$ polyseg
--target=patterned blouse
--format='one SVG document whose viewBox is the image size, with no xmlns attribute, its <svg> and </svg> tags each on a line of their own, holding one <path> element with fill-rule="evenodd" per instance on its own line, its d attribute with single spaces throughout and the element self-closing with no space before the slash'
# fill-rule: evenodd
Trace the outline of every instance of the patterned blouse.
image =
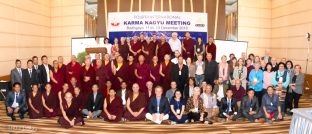
<svg viewBox="0 0 312 134">
<path fill-rule="evenodd" d="M 185 112 L 188 113 L 190 112 L 190 110 L 195 108 L 195 106 L 193 102 L 193 96 L 189 97 L 187 101 L 186 106 Z M 199 95 L 198 98 L 198 103 L 197 101 L 198 105 L 197 103 L 198 108 L 198 112 L 200 113 L 204 113 L 203 101 L 202 100 Z"/>
</svg>

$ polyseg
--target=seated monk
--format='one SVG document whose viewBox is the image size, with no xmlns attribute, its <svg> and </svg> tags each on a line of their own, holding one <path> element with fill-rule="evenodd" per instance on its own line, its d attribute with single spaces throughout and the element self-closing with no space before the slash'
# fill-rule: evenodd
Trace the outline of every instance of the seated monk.
<svg viewBox="0 0 312 134">
<path fill-rule="evenodd" d="M 69 92 L 69 87 L 67 83 L 64 83 L 62 90 L 58 92 L 58 98 L 61 105 L 62 103 L 62 101 L 64 101 L 65 94 L 68 92 Z"/>
<path fill-rule="evenodd" d="M 84 122 L 82 117 L 80 113 L 76 111 L 79 109 L 75 102 L 74 100 L 73 102 L 73 97 L 72 93 L 68 92 L 65 95 L 64 100 L 66 100 L 61 103 L 62 104 L 61 106 L 62 116 L 60 116 L 59 120 L 58 118 L 58 122 L 62 127 L 66 128 L 70 128 L 75 126 L 80 126 L 84 125 Z"/>
<path fill-rule="evenodd" d="M 133 92 L 130 95 L 127 100 L 127 110 L 124 114 L 124 116 L 125 120 L 136 121 L 144 120 L 145 118 L 146 111 L 145 109 L 146 105 L 146 101 L 145 94 L 143 92 L 139 92 L 139 85 L 136 83 L 134 83 L 132 87 Z"/>
<path fill-rule="evenodd" d="M 164 121 L 169 119 L 169 111 L 170 111 L 168 99 L 164 96 L 162 96 L 163 90 L 164 89 L 160 86 L 156 86 L 155 89 L 155 93 L 156 95 L 151 98 L 148 108 L 148 113 L 146 115 L 146 119 L 150 120 L 158 124 L 160 124 Z"/>
<path fill-rule="evenodd" d="M 83 109 L 85 105 L 83 96 L 79 87 L 75 87 L 74 90 L 74 100 L 78 106 L 79 107 L 79 111 L 83 111 L 81 110 Z"/>
<path fill-rule="evenodd" d="M 51 83 L 50 85 L 49 83 L 45 85 L 45 91 L 42 95 L 42 98 L 43 108 L 44 106 L 43 111 L 43 116 L 48 118 L 55 117 L 58 115 L 59 111 L 59 105 L 58 100 L 56 94 L 53 94 L 55 93 L 51 91 Z"/>
<path fill-rule="evenodd" d="M 116 96 L 116 91 L 114 89 L 110 89 L 109 92 L 109 96 L 106 97 L 104 101 L 103 111 L 102 114 L 101 114 L 104 119 L 104 121 L 115 122 L 119 122 L 121 119 L 123 112 L 123 110 L 122 101 L 120 97 Z"/>
<path fill-rule="evenodd" d="M 39 90 L 38 92 L 38 84 L 32 84 L 32 92 L 30 92 L 28 96 L 29 96 L 28 99 L 28 103 L 29 111 L 28 109 L 29 114 L 29 118 L 32 119 L 37 119 L 42 117 L 43 115 L 43 108 L 41 94 Z"/>
</svg>

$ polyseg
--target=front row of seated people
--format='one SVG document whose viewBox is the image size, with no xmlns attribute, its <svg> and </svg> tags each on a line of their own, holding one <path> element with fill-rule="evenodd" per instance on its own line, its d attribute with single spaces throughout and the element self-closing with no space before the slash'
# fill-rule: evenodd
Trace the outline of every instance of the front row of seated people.
<svg viewBox="0 0 312 134">
<path fill-rule="evenodd" d="M 24 118 L 24 114 L 28 111 L 29 118 L 34 119 L 44 117 L 49 118 L 59 116 L 58 123 L 65 128 L 69 128 L 75 125 L 84 125 L 83 117 L 88 118 L 102 118 L 106 121 L 110 122 L 129 121 L 141 121 L 146 119 L 158 124 L 170 120 L 172 124 L 179 124 L 189 122 L 200 122 L 212 124 L 216 116 L 221 120 L 230 120 L 234 121 L 239 118 L 244 117 L 251 122 L 259 122 L 262 117 L 269 123 L 282 118 L 281 106 L 282 102 L 278 94 L 273 87 L 269 86 L 262 99 L 262 105 L 260 106 L 254 90 L 250 89 L 242 99 L 238 107 L 238 102 L 233 96 L 233 89 L 224 90 L 224 97 L 221 98 L 212 91 L 212 86 L 208 85 L 204 85 L 202 89 L 198 87 L 194 87 L 192 96 L 184 101 L 182 91 L 173 89 L 174 91 L 171 99 L 163 96 L 163 88 L 160 86 L 156 86 L 153 93 L 153 85 L 151 81 L 147 83 L 148 90 L 147 95 L 141 92 L 138 83 L 132 85 L 132 92 L 129 93 L 126 99 L 124 91 L 117 91 L 122 93 L 119 97 L 114 89 L 110 89 L 107 98 L 103 97 L 102 93 L 98 92 L 98 84 L 92 86 L 92 93 L 87 96 L 87 101 L 84 105 L 81 101 L 83 97 L 77 86 L 72 94 L 68 89 L 68 85 L 65 83 L 62 91 L 59 91 L 58 98 L 51 90 L 51 84 L 46 84 L 44 93 L 40 93 L 37 83 L 32 85 L 32 92 L 28 95 L 21 91 L 21 87 L 19 83 L 14 83 L 13 87 L 13 91 L 8 93 L 7 98 L 5 102 L 8 116 L 12 117 L 12 120 L 16 120 L 15 116 L 17 113 L 22 120 Z M 175 86 L 173 81 L 172 86 Z"/>
</svg>

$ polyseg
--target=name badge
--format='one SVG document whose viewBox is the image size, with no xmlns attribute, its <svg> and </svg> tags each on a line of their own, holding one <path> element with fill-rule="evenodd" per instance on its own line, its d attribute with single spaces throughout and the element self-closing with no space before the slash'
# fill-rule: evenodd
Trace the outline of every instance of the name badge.
<svg viewBox="0 0 312 134">
<path fill-rule="evenodd" d="M 270 105 L 273 106 L 273 105 L 272 101 Z"/>
<path fill-rule="evenodd" d="M 198 112 L 198 108 L 195 108 L 195 112 Z"/>
<path fill-rule="evenodd" d="M 157 113 L 159 113 L 159 105 L 157 108 Z"/>
<path fill-rule="evenodd" d="M 283 82 L 283 77 L 279 77 L 279 82 Z"/>
<path fill-rule="evenodd" d="M 20 106 L 19 105 L 19 103 L 16 103 L 16 107 Z"/>
<path fill-rule="evenodd" d="M 251 113 L 252 109 L 251 106 L 249 110 Z"/>
<path fill-rule="evenodd" d="M 177 109 L 176 112 L 178 115 L 179 115 L 181 111 L 179 110 L 181 109 Z"/>
<path fill-rule="evenodd" d="M 95 106 L 93 106 L 93 109 L 95 109 Z"/>
<path fill-rule="evenodd" d="M 258 81 L 257 78 L 254 78 L 254 81 L 257 82 Z"/>
<path fill-rule="evenodd" d="M 181 71 L 179 71 L 179 75 L 181 75 Z"/>
<path fill-rule="evenodd" d="M 200 52 L 200 48 L 197 48 L 197 52 Z"/>
</svg>

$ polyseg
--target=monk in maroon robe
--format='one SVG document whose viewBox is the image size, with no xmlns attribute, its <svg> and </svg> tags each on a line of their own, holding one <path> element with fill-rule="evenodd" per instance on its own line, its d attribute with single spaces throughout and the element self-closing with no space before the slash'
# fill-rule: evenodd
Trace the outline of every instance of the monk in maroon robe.
<svg viewBox="0 0 312 134">
<path fill-rule="evenodd" d="M 64 100 L 65 102 L 64 98 L 66 93 L 69 92 L 69 87 L 67 83 L 64 83 L 63 88 L 62 86 L 63 89 L 62 90 L 58 92 L 58 100 L 60 103 L 61 104 Z"/>
<path fill-rule="evenodd" d="M 166 41 L 166 40 L 165 36 L 162 36 L 161 38 L 161 42 L 157 45 L 156 50 L 156 54 L 158 58 L 159 63 L 163 61 L 164 61 L 164 57 L 166 54 L 171 55 L 172 51 L 170 46 Z"/>
<path fill-rule="evenodd" d="M 130 55 L 134 56 L 134 61 L 136 62 L 138 61 L 138 57 L 141 53 L 142 49 L 142 43 L 139 41 L 137 36 L 135 36 L 134 35 L 133 40 L 130 45 L 129 52 L 130 50 Z"/>
<path fill-rule="evenodd" d="M 75 77 L 73 77 L 70 79 L 70 83 L 68 84 L 69 86 L 69 92 L 73 93 L 75 88 L 78 87 L 80 87 L 80 84 L 79 86 Z"/>
<path fill-rule="evenodd" d="M 135 71 L 136 80 L 136 84 L 137 82 L 140 88 L 140 91 L 144 93 L 147 93 L 146 83 L 149 79 L 150 81 L 150 66 L 144 62 L 145 60 L 144 56 L 142 55 L 140 55 L 139 58 L 139 63 L 137 63 Z"/>
<path fill-rule="evenodd" d="M 29 93 L 28 97 L 29 117 L 31 119 L 37 119 L 42 117 L 43 116 L 43 112 L 42 97 L 40 91 L 38 91 L 38 85 L 36 84 L 32 84 L 32 92 Z"/>
<path fill-rule="evenodd" d="M 146 98 L 144 94 L 145 93 L 139 92 L 139 86 L 136 82 L 132 87 L 133 92 L 130 94 L 127 100 L 127 104 L 126 105 L 127 109 L 125 113 L 124 112 L 124 117 L 126 120 L 133 121 L 140 121 L 145 119 L 145 115 L 147 111 L 145 108 L 147 104 L 146 102 Z"/>
<path fill-rule="evenodd" d="M 110 89 L 109 94 L 104 100 L 104 105 L 102 114 L 101 114 L 104 119 L 104 121 L 114 122 L 118 122 L 120 121 L 123 114 L 123 110 L 122 99 L 118 96 L 116 95 L 116 91 L 112 89 Z"/>
<path fill-rule="evenodd" d="M 155 34 L 153 34 L 152 43 L 153 43 L 155 47 L 159 44 L 158 36 Z M 156 51 L 156 48 L 155 49 Z"/>
<path fill-rule="evenodd" d="M 75 77 L 79 86 L 80 82 L 80 77 L 81 65 L 78 63 L 75 55 L 72 55 L 71 60 L 71 61 L 68 65 L 67 63 L 66 70 L 66 78 L 67 82 L 73 77 Z"/>
<path fill-rule="evenodd" d="M 81 86 L 82 92 L 85 97 L 92 92 L 92 88 L 91 88 L 92 86 L 95 82 L 96 77 L 95 75 L 95 71 L 93 67 L 91 65 L 91 61 L 90 59 L 86 59 L 85 61 L 85 65 L 82 67 L 81 74 Z"/>
<path fill-rule="evenodd" d="M 61 56 L 58 57 L 58 62 L 59 68 L 62 72 L 64 80 L 65 83 L 66 81 L 66 66 L 63 61 L 63 57 Z"/>
<path fill-rule="evenodd" d="M 52 88 L 50 84 L 46 84 L 45 87 L 45 91 L 42 95 L 42 103 L 44 108 L 43 109 L 43 116 L 49 118 L 58 116 L 60 108 L 59 110 L 59 103 L 57 98 L 57 94 L 53 94 L 55 93 L 51 91 L 51 87 Z"/>
<path fill-rule="evenodd" d="M 147 94 L 143 95 L 145 96 L 145 99 L 147 103 L 146 102 L 147 106 L 146 104 L 146 111 L 148 109 L 148 105 L 150 102 L 151 97 L 154 96 L 155 96 L 154 86 L 155 87 L 158 85 L 154 85 L 152 81 L 148 81 L 146 84 L 147 90 Z"/>
<path fill-rule="evenodd" d="M 151 80 L 150 78 L 150 80 L 155 84 L 153 85 L 159 85 L 160 80 L 160 76 L 159 72 L 160 68 L 160 64 L 158 62 L 158 57 L 156 56 L 154 56 L 152 60 L 153 63 L 151 64 L 150 65 L 151 70 L 150 75 Z"/>
<path fill-rule="evenodd" d="M 107 73 L 106 76 L 108 81 L 109 79 L 112 83 L 114 81 L 115 77 L 114 78 L 113 68 L 113 64 L 114 66 L 113 62 L 110 61 L 110 59 L 109 54 L 105 54 L 104 56 L 104 60 L 103 65 L 104 66 Z"/>
<path fill-rule="evenodd" d="M 160 83 L 164 90 L 165 93 L 169 88 L 170 90 L 171 76 L 171 72 L 172 64 L 170 60 L 170 55 L 168 54 L 166 54 L 164 60 L 165 58 L 165 61 L 161 63 L 160 68 L 160 74 L 161 76 Z"/>
<path fill-rule="evenodd" d="M 102 61 L 101 60 L 97 60 L 96 71 L 96 83 L 98 84 L 99 88 L 99 92 L 103 92 L 103 91 L 106 87 L 106 82 L 108 79 L 106 68 L 102 65 Z"/>
<path fill-rule="evenodd" d="M 156 47 L 154 43 L 152 43 L 149 37 L 145 39 L 147 40 L 146 41 L 145 45 L 142 46 L 142 51 L 145 58 L 145 62 L 149 64 L 153 61 L 150 60 L 154 57 L 152 56 L 155 56 L 155 51 Z"/>
<path fill-rule="evenodd" d="M 106 87 L 103 91 L 102 89 L 102 92 L 101 92 L 104 98 L 107 98 L 105 97 L 109 96 L 109 90 L 112 89 L 112 82 L 109 80 L 107 80 L 106 83 Z"/>
<path fill-rule="evenodd" d="M 101 57 L 99 53 L 96 53 L 95 55 L 95 59 L 92 60 L 92 66 L 95 67 L 97 66 L 97 60 L 103 61 L 101 59 Z"/>
<path fill-rule="evenodd" d="M 185 34 L 185 38 L 182 42 L 182 55 L 184 59 L 187 59 L 188 57 L 191 58 L 192 61 L 194 61 L 194 52 L 195 42 L 191 37 L 189 32 L 186 32 Z"/>
<path fill-rule="evenodd" d="M 61 106 L 62 116 L 58 119 L 58 123 L 63 127 L 66 128 L 70 128 L 76 126 L 80 126 L 84 125 L 84 122 L 80 112 L 76 112 L 80 109 L 79 108 L 76 103 L 73 99 L 73 95 L 69 92 L 65 94 L 65 101 L 61 103 L 63 105 Z"/>
<path fill-rule="evenodd" d="M 83 96 L 79 87 L 75 87 L 74 91 L 74 95 L 73 98 L 75 102 L 77 104 L 77 108 L 78 107 L 80 112 L 81 112 L 85 105 Z"/>
<path fill-rule="evenodd" d="M 125 41 L 125 39 L 126 38 L 122 37 L 120 39 L 121 44 L 119 46 L 119 51 L 120 55 L 124 58 L 122 59 L 127 59 L 127 58 L 129 54 L 129 43 L 128 45 Z"/>
<path fill-rule="evenodd" d="M 62 91 L 62 87 L 64 83 L 65 78 L 64 77 L 64 73 L 60 68 L 59 70 L 59 65 L 57 61 L 55 59 L 53 62 L 53 67 L 50 71 L 51 84 L 54 94 L 57 94 L 61 89 Z"/>
<path fill-rule="evenodd" d="M 127 64 L 124 62 L 122 57 L 120 56 L 118 56 L 116 60 L 117 62 L 118 63 L 114 64 L 114 69 L 115 79 L 113 83 L 113 87 L 115 90 L 120 89 L 121 82 L 123 81 L 127 82 L 128 81 L 127 76 L 128 76 L 127 71 L 128 73 L 127 69 L 128 70 Z"/>
<path fill-rule="evenodd" d="M 134 57 L 130 55 L 129 54 L 128 61 L 128 74 L 127 72 L 128 76 L 128 80 L 127 85 L 129 85 L 131 87 L 136 81 L 135 71 L 136 65 L 134 62 Z"/>
<path fill-rule="evenodd" d="M 208 40 L 208 43 L 206 45 L 206 55 L 209 53 L 213 54 L 212 55 L 212 60 L 215 60 L 216 58 L 216 44 L 215 46 L 213 37 L 210 36 Z"/>
</svg>

